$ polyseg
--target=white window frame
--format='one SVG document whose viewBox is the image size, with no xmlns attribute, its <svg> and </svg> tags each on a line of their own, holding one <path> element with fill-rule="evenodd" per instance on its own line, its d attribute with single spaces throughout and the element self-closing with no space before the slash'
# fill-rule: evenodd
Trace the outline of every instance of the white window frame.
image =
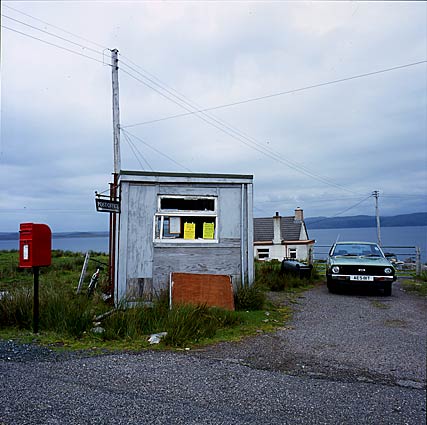
<svg viewBox="0 0 427 425">
<path fill-rule="evenodd" d="M 270 259 L 270 249 L 268 248 L 257 248 L 257 256 L 258 260 L 266 260 Z M 261 254 L 261 258 L 260 256 Z M 267 256 L 264 256 L 265 255 Z"/>
<path fill-rule="evenodd" d="M 291 259 L 297 259 L 297 252 L 298 254 L 297 248 L 288 248 L 288 258 Z M 295 254 L 295 257 L 291 256 L 291 254 Z"/>
<path fill-rule="evenodd" d="M 181 244 L 214 244 L 219 242 L 218 237 L 218 198 L 214 196 L 178 195 L 158 195 L 157 202 L 157 211 L 154 216 L 153 225 L 153 241 L 156 243 Z M 173 238 L 163 238 L 164 221 L 165 217 L 199 217 L 214 218 L 214 239 L 205 239 L 201 238 L 195 239 Z M 165 198 L 171 199 L 171 198 L 188 200 L 207 199 L 214 201 L 214 211 L 189 210 L 170 210 L 161 208 L 161 201 Z M 160 229 L 157 239 L 156 236 L 156 227 L 159 220 L 160 220 Z"/>
</svg>

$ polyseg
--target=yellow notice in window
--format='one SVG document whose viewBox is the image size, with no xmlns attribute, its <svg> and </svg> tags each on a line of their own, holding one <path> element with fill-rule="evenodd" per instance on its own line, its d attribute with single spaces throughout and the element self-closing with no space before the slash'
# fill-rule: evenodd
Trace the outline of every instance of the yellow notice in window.
<svg viewBox="0 0 427 425">
<path fill-rule="evenodd" d="M 203 222 L 203 239 L 214 239 L 214 223 Z"/>
<path fill-rule="evenodd" d="M 195 239 L 195 223 L 189 223 L 185 222 L 184 225 L 184 239 Z"/>
</svg>

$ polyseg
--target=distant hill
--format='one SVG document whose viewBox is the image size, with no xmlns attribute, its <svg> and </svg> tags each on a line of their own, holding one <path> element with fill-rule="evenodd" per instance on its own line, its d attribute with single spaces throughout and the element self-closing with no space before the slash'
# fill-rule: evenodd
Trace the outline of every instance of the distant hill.
<svg viewBox="0 0 427 425">
<path fill-rule="evenodd" d="M 332 218 L 324 217 L 311 217 L 303 219 L 308 229 L 324 229 L 347 228 L 359 228 L 376 227 L 376 220 L 375 216 L 361 215 L 355 216 L 333 217 Z M 382 227 L 393 227 L 416 226 L 427 226 L 427 212 L 415 213 L 392 216 L 380 217 Z M 96 231 L 94 232 L 65 232 L 55 233 L 52 235 L 53 239 L 74 238 L 107 237 L 108 231 Z M 0 240 L 19 240 L 19 232 L 0 232 Z"/>
<path fill-rule="evenodd" d="M 308 229 L 323 229 L 346 228 L 359 228 L 376 227 L 376 220 L 375 216 L 361 215 L 355 216 L 333 217 L 332 218 L 324 217 L 313 217 L 305 218 L 305 223 Z M 427 226 L 427 212 L 423 212 L 419 213 L 415 213 L 384 217 L 380 217 L 380 223 L 382 227 L 392 227 L 415 226 Z"/>
</svg>

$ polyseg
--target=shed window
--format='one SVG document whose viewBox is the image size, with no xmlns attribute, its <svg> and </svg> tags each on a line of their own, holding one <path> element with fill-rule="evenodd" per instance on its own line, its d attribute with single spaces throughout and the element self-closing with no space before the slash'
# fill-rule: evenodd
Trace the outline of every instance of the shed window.
<svg viewBox="0 0 427 425">
<path fill-rule="evenodd" d="M 160 209 L 164 211 L 215 211 L 215 199 L 211 198 L 199 198 L 171 197 L 161 197 L 160 200 Z"/>
<path fill-rule="evenodd" d="M 158 197 L 158 207 L 154 219 L 154 240 L 168 242 L 217 242 L 217 197 L 173 196 L 167 196 L 163 195 Z"/>
</svg>

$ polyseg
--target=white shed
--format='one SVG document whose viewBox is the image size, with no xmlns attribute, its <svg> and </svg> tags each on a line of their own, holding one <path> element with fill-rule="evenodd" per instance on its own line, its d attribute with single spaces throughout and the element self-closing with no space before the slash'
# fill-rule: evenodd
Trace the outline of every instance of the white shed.
<svg viewBox="0 0 427 425">
<path fill-rule="evenodd" d="M 119 177 L 119 192 L 121 208 L 116 236 L 115 289 L 115 302 L 143 298 L 150 299 L 152 295 L 168 288 L 170 272 L 232 275 L 234 287 L 240 282 L 252 284 L 254 279 L 253 258 L 253 175 L 247 175 L 147 172 L 121 171 Z"/>
</svg>

